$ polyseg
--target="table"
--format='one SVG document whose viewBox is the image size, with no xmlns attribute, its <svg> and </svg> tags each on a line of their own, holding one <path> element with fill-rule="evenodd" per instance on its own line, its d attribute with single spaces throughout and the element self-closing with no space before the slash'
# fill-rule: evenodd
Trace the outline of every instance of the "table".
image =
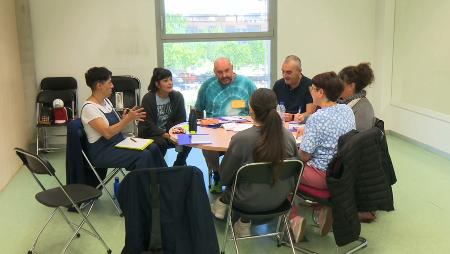
<svg viewBox="0 0 450 254">
<path fill-rule="evenodd" d="M 189 145 L 189 146 L 205 150 L 211 151 L 226 152 L 227 150 L 232 136 L 238 132 L 231 131 L 227 131 L 222 128 L 216 128 L 204 127 L 199 125 L 197 129 L 197 133 L 202 134 L 209 134 L 211 138 L 212 143 L 208 144 Z M 169 132 L 171 140 L 174 144 L 177 144 L 177 134 L 175 134 L 171 131 L 174 127 L 178 127 L 187 124 L 183 123 L 175 126 L 170 129 Z M 289 124 L 288 122 L 285 122 L 285 127 L 288 128 Z M 249 116 L 248 118 L 251 123 L 251 120 Z"/>
</svg>

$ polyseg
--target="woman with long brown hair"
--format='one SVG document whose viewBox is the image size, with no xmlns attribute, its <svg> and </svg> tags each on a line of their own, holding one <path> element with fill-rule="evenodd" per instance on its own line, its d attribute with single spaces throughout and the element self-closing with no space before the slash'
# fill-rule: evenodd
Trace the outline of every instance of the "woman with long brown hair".
<svg viewBox="0 0 450 254">
<path fill-rule="evenodd" d="M 281 119 L 276 110 L 277 100 L 275 93 L 271 89 L 260 88 L 253 93 L 250 99 L 250 115 L 254 122 L 254 126 L 238 133 L 232 137 L 229 147 L 220 166 L 221 172 L 220 172 L 222 184 L 227 186 L 227 190 L 214 203 L 212 210 L 215 217 L 221 219 L 225 218 L 226 204 L 230 203 L 231 193 L 231 185 L 238 170 L 241 166 L 254 162 L 271 162 L 273 166 L 273 185 L 246 185 L 245 189 L 239 186 L 236 190 L 236 195 L 233 202 L 235 206 L 243 210 L 253 212 L 263 211 L 273 209 L 279 206 L 286 198 L 286 193 L 293 188 L 296 179 L 279 180 L 279 176 L 280 166 L 282 161 L 287 158 L 293 158 L 297 157 L 297 149 L 295 140 L 293 136 L 288 130 L 283 127 Z M 250 235 L 250 220 L 241 217 L 234 225 L 234 232 L 239 236 L 246 236 Z M 270 196 L 258 197 L 260 192 L 270 193 Z"/>
</svg>

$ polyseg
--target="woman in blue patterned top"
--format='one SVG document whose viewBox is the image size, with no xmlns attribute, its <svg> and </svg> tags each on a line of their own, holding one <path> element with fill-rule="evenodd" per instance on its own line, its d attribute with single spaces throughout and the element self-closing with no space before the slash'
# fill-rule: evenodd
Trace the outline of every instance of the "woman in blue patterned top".
<svg viewBox="0 0 450 254">
<path fill-rule="evenodd" d="M 303 136 L 299 151 L 301 160 L 305 163 L 301 184 L 316 188 L 317 189 L 327 190 L 326 175 L 328 165 L 337 153 L 338 138 L 355 128 L 355 117 L 350 107 L 344 104 L 338 104 L 337 101 L 343 90 L 343 84 L 335 72 L 326 72 L 315 76 L 312 80 L 312 84 L 310 88 L 311 95 L 315 106 L 321 106 L 318 110 L 307 119 L 304 129 L 300 130 L 298 134 L 303 134 Z M 329 208 L 325 208 L 320 211 L 319 219 L 320 231 L 321 235 L 326 235 L 331 227 L 331 212 Z M 291 224 L 296 240 L 300 240 L 303 236 L 305 221 L 293 211 L 292 215 Z"/>
</svg>

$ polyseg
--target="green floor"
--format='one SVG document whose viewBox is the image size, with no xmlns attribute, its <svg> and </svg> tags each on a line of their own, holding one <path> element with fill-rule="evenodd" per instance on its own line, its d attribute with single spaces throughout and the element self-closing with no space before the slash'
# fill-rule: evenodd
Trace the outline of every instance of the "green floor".
<svg viewBox="0 0 450 254">
<path fill-rule="evenodd" d="M 394 136 L 389 136 L 388 141 L 398 180 L 394 188 L 395 212 L 379 212 L 377 222 L 370 224 L 363 224 L 361 235 L 368 240 L 368 247 L 358 253 L 450 253 L 450 197 L 450 160 L 434 154 Z M 35 202 L 34 195 L 40 189 L 27 170 L 21 169 L 4 191 L 0 192 L 0 253 L 12 254 L 17 253 L 26 253 L 36 234 L 51 210 Z M 124 243 L 124 220 L 116 215 L 111 203 L 103 196 L 94 208 L 90 219 L 115 254 L 120 252 Z M 36 249 L 37 253 L 59 253 L 70 235 L 70 230 L 58 214 L 56 219 L 44 233 Z M 325 237 L 319 237 L 314 227 L 308 227 L 306 234 L 308 241 L 300 245 L 321 253 L 342 253 L 346 247 L 336 249 L 332 233 Z M 289 248 L 283 247 L 277 248 L 274 240 L 267 238 L 240 242 L 241 253 L 291 253 Z M 85 233 L 81 238 L 75 240 L 70 247 L 68 253 L 106 253 L 100 243 Z M 64 153 L 51 153 L 46 156 L 57 170 L 60 176 L 64 178 Z M 198 150 L 194 149 L 187 162 L 205 170 L 205 164 Z M 216 228 L 220 243 L 222 242 L 224 222 L 216 220 Z M 310 210 L 300 208 L 309 220 Z M 227 249 L 227 253 L 234 253 L 231 243 Z M 168 154 L 169 165 L 173 160 L 173 154 Z M 261 226 L 254 229 L 264 231 L 265 227 Z M 72 218 L 76 218 L 74 214 L 68 214 Z"/>
</svg>

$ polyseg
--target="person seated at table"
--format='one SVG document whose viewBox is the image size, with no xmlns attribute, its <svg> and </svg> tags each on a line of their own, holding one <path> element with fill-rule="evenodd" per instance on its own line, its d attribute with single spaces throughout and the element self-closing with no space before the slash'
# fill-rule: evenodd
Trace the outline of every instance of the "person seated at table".
<svg viewBox="0 0 450 254">
<path fill-rule="evenodd" d="M 369 63 L 361 63 L 356 66 L 348 66 L 342 69 L 338 74 L 344 85 L 344 90 L 341 95 L 341 97 L 337 102 L 340 103 L 346 104 L 351 107 L 354 114 L 355 115 L 356 129 L 360 131 L 367 130 L 374 127 L 376 119 L 374 115 L 374 111 L 370 102 L 367 98 L 365 88 L 374 81 L 374 75 Z M 376 214 L 374 210 L 370 212 L 360 212 L 359 215 L 360 221 L 370 223 L 376 219 Z"/>
<path fill-rule="evenodd" d="M 172 148 L 176 146 L 170 141 L 169 129 L 178 124 L 186 121 L 186 113 L 183 95 L 180 92 L 173 90 L 172 71 L 162 68 L 154 68 L 152 77 L 148 89 L 148 93 L 142 98 L 142 104 L 147 116 L 144 120 L 139 122 L 138 129 L 138 136 L 142 138 L 148 138 L 153 139 L 158 146 L 163 156 L 165 156 L 168 148 Z M 191 149 L 191 147 L 185 146 L 180 146 L 176 148 L 179 152 L 173 166 L 179 166 L 186 165 L 186 160 Z"/>
<path fill-rule="evenodd" d="M 139 168 L 162 167 L 167 166 L 156 144 L 152 144 L 142 151 L 119 148 L 114 147 L 124 139 L 121 131 L 134 121 L 142 121 L 146 114 L 143 108 L 134 107 L 120 117 L 114 109 L 108 97 L 110 97 L 114 86 L 111 80 L 111 71 L 104 67 L 91 67 L 85 74 L 86 83 L 91 88 L 92 94 L 82 106 L 81 111 L 81 120 L 88 139 L 87 151 L 92 164 L 96 167 L 101 168 L 124 168 L 131 170 Z"/>
<path fill-rule="evenodd" d="M 344 90 L 343 84 L 335 72 L 326 72 L 316 75 L 312 80 L 312 84 L 310 90 L 313 100 L 313 104 L 321 108 L 308 117 L 304 129 L 299 129 L 297 134 L 303 136 L 299 149 L 300 158 L 305 164 L 300 184 L 323 190 L 327 190 L 326 173 L 328 165 L 337 153 L 338 138 L 355 128 L 355 117 L 350 107 L 344 104 L 338 104 L 337 100 Z M 306 223 L 305 219 L 297 215 L 296 209 L 291 210 L 291 228 L 296 242 L 301 241 L 303 237 Z M 327 207 L 320 208 L 319 219 L 320 233 L 322 236 L 327 234 L 331 227 L 331 210 Z"/>
<path fill-rule="evenodd" d="M 257 184 L 253 185 L 237 186 L 235 198 L 233 202 L 235 206 L 243 210 L 250 212 L 266 211 L 280 206 L 286 198 L 286 193 L 295 186 L 295 179 L 279 180 L 278 176 L 281 169 L 281 162 L 287 158 L 298 158 L 296 142 L 291 132 L 283 127 L 281 120 L 276 110 L 277 103 L 275 94 L 272 90 L 265 88 L 259 88 L 252 95 L 250 101 L 250 115 L 254 122 L 254 126 L 248 129 L 235 134 L 231 139 L 229 147 L 224 157 L 220 166 L 221 182 L 228 187 L 220 198 L 216 199 L 212 208 L 212 211 L 215 217 L 221 219 L 225 218 L 226 204 L 230 204 L 231 192 L 231 186 L 238 170 L 242 166 L 254 162 L 270 162 L 274 165 L 273 170 L 274 185 L 265 185 Z M 240 218 L 234 225 L 234 231 L 239 236 L 246 236 L 250 235 L 250 231 L 251 221 L 245 218 Z M 258 198 L 257 194 L 262 192 L 271 194 L 270 195 Z"/>
<path fill-rule="evenodd" d="M 339 72 L 339 76 L 344 84 L 344 90 L 341 95 L 338 103 L 348 104 L 354 113 L 356 124 L 356 129 L 360 131 L 372 128 L 375 124 L 374 110 L 370 102 L 366 97 L 366 92 L 364 88 L 374 81 L 374 75 L 369 63 L 361 63 L 356 66 L 347 66 Z"/>
<path fill-rule="evenodd" d="M 232 63 L 228 58 L 220 57 L 214 61 L 214 69 L 215 76 L 207 80 L 202 84 L 198 93 L 195 109 L 201 112 L 206 111 L 206 117 L 236 116 L 235 115 L 247 116 L 249 112 L 248 103 L 250 97 L 256 89 L 255 84 L 249 79 L 243 76 L 234 73 Z M 219 169 L 219 158 L 221 153 L 214 151 L 210 151 L 202 150 L 208 167 L 209 172 L 213 172 L 214 184 L 210 191 L 213 193 L 222 193 L 222 188 L 219 182 L 220 178 L 218 171 Z"/>
<path fill-rule="evenodd" d="M 290 55 L 285 58 L 281 69 L 283 78 L 278 80 L 274 83 L 273 90 L 277 96 L 278 104 L 283 103 L 286 110 L 285 117 L 285 121 L 293 121 L 304 122 L 307 117 L 315 111 L 315 107 L 312 103 L 312 98 L 309 90 L 312 80 L 302 74 L 301 61 L 299 57 L 294 55 Z"/>
</svg>

